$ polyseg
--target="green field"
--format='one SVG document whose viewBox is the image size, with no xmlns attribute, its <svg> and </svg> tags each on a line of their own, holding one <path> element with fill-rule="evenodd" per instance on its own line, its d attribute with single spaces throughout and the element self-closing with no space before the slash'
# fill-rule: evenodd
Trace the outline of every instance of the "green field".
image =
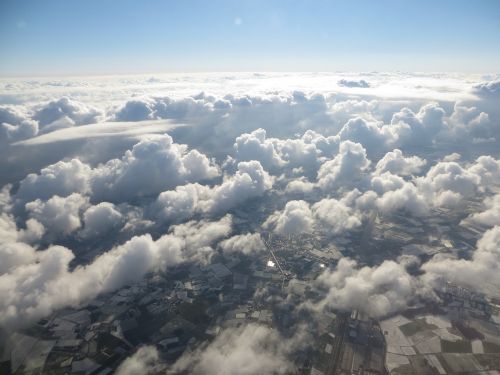
<svg viewBox="0 0 500 375">
<path fill-rule="evenodd" d="M 445 353 L 472 353 L 472 346 L 470 342 L 470 341 L 461 340 L 457 341 L 455 341 L 441 340 L 442 352 Z"/>
<path fill-rule="evenodd" d="M 427 330 L 433 330 L 438 328 L 438 327 L 432 324 L 428 324 L 423 317 L 419 319 L 416 319 L 399 327 L 402 333 L 406 336 L 410 336 L 414 335 L 419 332 Z"/>
<path fill-rule="evenodd" d="M 483 341 L 483 348 L 485 353 L 500 353 L 500 345 L 494 343 Z"/>
</svg>

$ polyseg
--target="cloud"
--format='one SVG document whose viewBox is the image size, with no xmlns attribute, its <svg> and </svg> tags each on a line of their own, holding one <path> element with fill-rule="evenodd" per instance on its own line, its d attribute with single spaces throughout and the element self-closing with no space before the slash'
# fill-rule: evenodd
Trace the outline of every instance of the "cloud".
<svg viewBox="0 0 500 375">
<path fill-rule="evenodd" d="M 348 140 L 362 144 L 371 153 L 375 155 L 384 151 L 393 140 L 394 134 L 388 131 L 388 126 L 379 127 L 379 124 L 373 122 L 369 122 L 360 117 L 356 117 L 347 121 L 339 132 L 339 136 L 342 141 Z"/>
<path fill-rule="evenodd" d="M 406 181 L 401 177 L 397 175 L 387 172 L 378 175 L 376 174 L 372 176 L 371 181 L 371 186 L 374 191 L 381 195 L 388 191 L 392 191 L 400 189 L 405 185 L 406 185 Z"/>
<path fill-rule="evenodd" d="M 38 122 L 31 119 L 27 110 L 24 106 L 20 105 L 15 106 L 9 105 L 0 105 L 0 143 L 3 147 L 7 144 L 35 136 L 38 134 L 39 129 Z"/>
<path fill-rule="evenodd" d="M 489 115 L 485 112 L 480 111 L 475 107 L 470 107 L 459 103 L 455 103 L 453 112 L 449 119 L 452 128 L 450 130 L 452 133 L 459 141 L 464 142 L 465 138 L 469 136 L 478 138 L 479 137 L 485 138 L 498 136 L 498 126 L 491 122 Z"/>
<path fill-rule="evenodd" d="M 370 87 L 369 83 L 367 81 L 363 80 L 350 80 L 342 79 L 337 82 L 337 84 L 340 86 L 348 87 L 353 88 L 366 88 Z"/>
<path fill-rule="evenodd" d="M 382 116 L 376 114 L 374 109 L 378 108 L 372 104 L 362 106 L 362 102 L 357 101 L 352 105 L 360 107 L 346 118 L 345 122 L 338 133 L 340 139 L 361 143 L 371 157 L 379 158 L 382 152 L 387 151 L 395 147 L 404 150 L 409 148 L 426 146 L 430 147 L 439 145 L 449 147 L 451 141 L 460 144 L 468 144 L 487 141 L 496 142 L 500 129 L 492 119 L 489 114 L 473 106 L 458 102 L 454 104 L 453 111 L 449 117 L 443 107 L 436 103 L 427 103 L 422 105 L 416 114 L 412 108 L 404 107 L 392 113 L 389 123 L 386 119 L 387 115 L 382 112 Z M 350 101 L 345 101 L 332 106 L 332 110 L 338 106 L 344 112 Z M 493 115 L 495 112 L 490 110 Z"/>
<path fill-rule="evenodd" d="M 389 128 L 397 137 L 393 144 L 402 148 L 409 145 L 416 146 L 421 146 L 434 143 L 439 133 L 448 130 L 447 125 L 444 120 L 445 116 L 445 110 L 435 103 L 428 103 L 420 108 L 419 113 L 414 113 L 410 108 L 404 108 L 400 111 L 393 114 L 391 121 L 391 127 Z"/>
<path fill-rule="evenodd" d="M 312 212 L 307 202 L 300 200 L 288 201 L 282 211 L 277 211 L 270 215 L 264 223 L 263 226 L 267 228 L 272 228 L 277 233 L 283 235 L 293 235 L 303 233 L 312 232 L 314 221 Z"/>
<path fill-rule="evenodd" d="M 336 136 L 325 137 L 311 130 L 306 131 L 301 137 L 281 139 L 277 138 L 267 138 L 265 129 L 260 128 L 250 133 L 245 133 L 237 137 L 234 146 L 234 160 L 238 161 L 259 160 L 265 168 L 271 171 L 276 171 L 280 169 L 301 167 L 305 168 L 306 172 L 315 172 L 323 160 L 335 154 L 338 150 L 339 138 Z"/>
<path fill-rule="evenodd" d="M 87 237 L 99 237 L 113 230 L 119 229 L 124 223 L 124 216 L 116 208 L 116 206 L 108 202 L 102 202 L 98 204 L 87 208 L 83 214 L 83 218 L 84 228 L 82 232 L 82 236 Z"/>
<path fill-rule="evenodd" d="M 127 122 L 104 122 L 78 127 L 67 128 L 55 130 L 49 133 L 40 135 L 39 136 L 16 143 L 17 146 L 31 146 L 47 144 L 59 142 L 65 142 L 79 140 L 84 140 L 115 137 L 143 137 L 154 134 L 163 134 L 166 132 L 182 126 L 181 124 L 175 124 L 168 120 L 148 120 L 150 121 Z"/>
<path fill-rule="evenodd" d="M 56 236 L 61 235 L 66 236 L 80 228 L 82 224 L 80 218 L 80 214 L 88 205 L 88 198 L 76 193 L 74 193 L 66 197 L 60 197 L 56 195 L 46 201 L 38 199 L 28 203 L 24 206 L 30 217 L 41 223 L 45 228 L 47 233 Z"/>
<path fill-rule="evenodd" d="M 375 99 L 369 100 L 359 99 L 355 99 L 350 96 L 337 100 L 331 105 L 330 110 L 337 124 L 344 125 L 349 119 L 358 117 L 372 121 L 377 120 L 375 119 L 385 112 L 377 113 L 380 109 L 380 102 Z M 401 108 L 399 106 L 395 108 Z"/>
<path fill-rule="evenodd" d="M 360 226 L 364 214 L 375 209 L 385 215 L 390 215 L 398 211 L 402 211 L 409 215 L 422 216 L 428 215 L 435 207 L 456 207 L 464 199 L 471 199 L 480 194 L 485 194 L 500 184 L 499 161 L 491 157 L 481 156 L 473 163 L 462 165 L 454 161 L 438 162 L 424 175 L 419 177 L 406 176 L 408 173 L 418 171 L 424 164 L 424 160 L 417 157 L 404 157 L 401 152 L 393 151 L 380 160 L 373 174 L 369 168 L 370 162 L 366 157 L 360 145 L 351 143 L 355 150 L 354 156 L 343 150 L 331 160 L 324 163 L 319 170 L 317 184 L 310 183 L 303 177 L 290 180 L 285 189 L 286 193 L 308 193 L 317 198 L 319 191 L 314 190 L 317 185 L 327 192 L 339 196 L 353 188 L 343 199 L 325 198 L 312 205 L 304 202 L 301 207 L 301 218 L 308 223 L 301 223 L 303 231 L 310 231 L 312 227 L 318 228 L 322 225 L 335 233 L 342 233 Z M 295 218 L 285 209 L 281 211 L 277 211 L 268 218 L 265 227 L 273 228 L 279 233 L 292 233 L 284 229 Z M 344 169 L 345 179 L 337 179 L 338 170 Z M 325 180 L 331 183 L 329 190 L 325 188 Z M 403 177 L 384 170 L 390 170 L 400 173 Z M 342 152 L 348 155 L 345 161 Z M 327 165 L 329 173 L 325 173 Z M 307 220 L 312 217 L 312 221 Z"/>
<path fill-rule="evenodd" d="M 190 96 L 178 99 L 167 97 L 149 97 L 135 98 L 128 101 L 120 108 L 116 111 L 115 118 L 116 121 L 138 121 L 154 119 L 178 119 L 200 115 L 206 115 L 219 107 L 220 108 L 221 103 L 216 101 L 214 97 L 207 97 L 203 95 L 196 97 Z"/>
<path fill-rule="evenodd" d="M 417 156 L 405 157 L 402 152 L 402 151 L 398 149 L 394 149 L 394 150 L 385 154 L 384 157 L 377 162 L 375 170 L 375 173 L 380 174 L 387 172 L 398 175 L 402 176 L 406 176 L 420 173 L 422 169 L 426 164 L 426 160 L 421 158 Z"/>
<path fill-rule="evenodd" d="M 464 199 L 469 199 L 489 189 L 488 186 L 497 186 L 500 182 L 497 173 L 498 165 L 496 159 L 480 157 L 472 164 L 468 166 L 462 166 L 454 161 L 447 161 L 439 162 L 430 168 L 426 175 L 408 181 L 397 175 L 387 172 L 375 174 L 371 177 L 371 187 L 379 196 L 372 201 L 378 209 L 387 214 L 400 210 L 412 215 L 426 215 L 432 207 L 456 207 Z"/>
<path fill-rule="evenodd" d="M 16 197 L 25 201 L 33 200 L 37 198 L 46 199 L 54 195 L 66 196 L 74 192 L 85 194 L 91 194 L 94 200 L 122 201 L 137 197 L 153 195 L 187 182 L 207 180 L 214 178 L 219 174 L 219 169 L 210 159 L 196 150 L 188 150 L 186 145 L 174 143 L 171 137 L 165 134 L 139 141 L 119 159 L 113 159 L 102 165 L 92 168 L 78 159 L 73 159 L 67 162 L 61 161 L 42 169 L 39 174 L 31 174 L 21 181 L 19 190 Z"/>
<path fill-rule="evenodd" d="M 27 156 L 37 153 L 36 162 L 40 169 L 43 160 L 55 161 L 54 151 L 48 155 L 39 155 L 40 151 L 48 152 L 50 148 L 33 147 L 65 140 L 66 145 L 58 144 L 57 148 L 62 155 L 58 159 L 77 157 L 82 161 L 105 162 L 110 150 L 102 145 L 104 137 L 111 143 L 110 137 L 141 137 L 145 135 L 173 129 L 159 119 L 169 119 L 189 125 L 175 131 L 175 138 L 223 161 L 230 152 L 236 137 L 261 127 L 266 131 L 266 140 L 272 140 L 276 152 L 286 168 L 303 167 L 308 178 L 312 177 L 325 157 L 331 157 L 332 153 L 322 153 L 316 144 L 308 144 L 305 138 L 295 135 L 311 131 L 325 138 L 336 138 L 335 146 L 338 150 L 338 131 L 344 126 L 344 137 L 363 144 L 369 156 L 375 161 L 374 155 L 397 147 L 404 151 L 416 140 L 423 139 L 414 130 L 419 128 L 418 121 L 410 126 L 411 120 L 390 124 L 391 115 L 408 110 L 417 119 L 423 108 L 428 107 L 427 98 L 410 100 L 406 95 L 404 100 L 389 100 L 385 95 L 377 97 L 378 83 L 371 89 L 377 98 L 352 93 L 352 89 L 344 92 L 334 84 L 342 77 L 330 75 L 317 76 L 304 74 L 289 77 L 298 79 L 299 86 L 288 86 L 282 77 L 267 74 L 260 78 L 250 75 L 241 74 L 232 76 L 190 77 L 195 86 L 173 77 L 155 77 L 156 82 L 150 82 L 149 78 L 105 78 L 81 80 L 53 80 L 20 81 L 8 85 L 9 95 L 14 95 L 20 104 L 15 106 L 32 125 L 34 113 L 47 106 L 45 102 L 65 102 L 54 98 L 58 96 L 86 106 L 109 115 L 97 118 L 98 123 L 84 126 L 76 126 L 80 120 L 64 114 L 52 124 L 41 126 L 41 135 L 36 136 L 34 127 L 12 128 L 3 137 L 17 144 L 16 148 L 7 153 L 17 154 L 18 158 L 9 158 L 7 166 L 17 171 L 16 164 L 34 164 L 33 160 L 25 160 Z M 498 131 L 494 125 L 498 123 L 492 115 L 493 108 L 486 110 L 481 103 L 475 104 L 477 115 L 463 125 L 459 115 L 444 116 L 434 144 L 447 143 L 450 135 L 462 142 L 493 142 Z M 117 115 L 128 103 L 141 103 L 146 110 L 141 116 Z M 362 138 L 362 128 L 345 124 L 358 117 L 367 123 L 370 138 Z M 440 87 L 445 84 L 433 77 L 426 77 L 435 84 L 427 86 L 425 90 L 447 92 Z M 465 87 L 462 81 L 449 79 L 445 86 L 455 82 L 461 85 L 446 89 L 454 95 Z M 402 75 L 372 78 L 377 81 L 402 81 Z M 133 123 L 106 121 L 105 120 L 144 120 L 143 127 Z M 469 109 L 470 101 L 457 104 L 455 111 L 458 115 L 462 108 Z M 113 140 L 113 147 L 130 147 L 130 142 Z M 158 96 L 160 87 L 169 88 L 169 96 Z M 214 85 L 215 80 L 223 81 L 231 79 L 231 85 Z M 279 82 L 280 91 L 273 88 L 270 82 Z M 144 96 L 135 96 L 139 86 Z M 192 94 L 204 89 L 211 93 Z M 330 79 L 333 86 L 326 85 L 324 79 Z M 260 161 L 272 173 L 276 172 Z M 434 138 L 430 132 L 426 139 Z M 347 131 L 352 126 L 352 135 Z M 56 130 L 60 126 L 70 127 Z M 7 176 L 4 182 L 11 182 Z M 468 132 L 474 136 L 468 138 Z"/>
<path fill-rule="evenodd" d="M 161 192 L 158 197 L 152 208 L 156 213 L 157 217 L 167 221 L 173 221 L 188 218 L 197 213 L 215 214 L 227 212 L 230 209 L 252 198 L 260 197 L 273 186 L 274 180 L 263 168 L 259 161 L 239 162 L 236 171 L 233 175 L 225 175 L 222 184 L 210 187 L 198 184 L 191 184 L 180 186 L 173 190 Z"/>
<path fill-rule="evenodd" d="M 159 354 L 157 350 L 154 346 L 149 345 L 140 347 L 133 355 L 124 360 L 116 370 L 116 375 L 144 375 L 153 374 L 157 372 L 156 367 L 159 361 Z"/>
<path fill-rule="evenodd" d="M 29 119 L 29 118 L 24 107 L 22 106 L 0 105 L 0 124 L 5 124 L 18 125 L 24 121 Z"/>
<path fill-rule="evenodd" d="M 341 187 L 348 186 L 358 183 L 361 178 L 363 172 L 366 172 L 371 162 L 367 158 L 366 151 L 361 144 L 348 141 L 343 141 L 339 147 L 339 153 L 332 159 L 322 164 L 318 172 L 317 180 L 320 187 L 325 190 L 336 190 Z"/>
<path fill-rule="evenodd" d="M 310 182 L 304 177 L 303 176 L 289 182 L 286 187 L 285 189 L 285 193 L 290 194 L 300 193 L 307 194 L 311 193 L 314 189 L 315 188 L 315 184 Z"/>
<path fill-rule="evenodd" d="M 500 96 L 500 81 L 489 81 L 491 82 L 486 82 L 478 84 L 473 87 L 473 90 L 477 95 L 488 98 L 496 98 Z"/>
<path fill-rule="evenodd" d="M 77 159 L 73 159 L 69 161 L 60 161 L 47 167 L 42 169 L 39 174 L 30 174 L 21 181 L 16 197 L 26 202 L 32 201 L 38 198 L 44 200 L 51 198 L 55 194 L 63 197 L 75 193 L 87 194 L 90 190 L 90 182 L 91 168 Z"/>
<path fill-rule="evenodd" d="M 427 200 L 414 184 L 410 183 L 404 183 L 401 187 L 394 190 L 387 191 L 381 196 L 375 200 L 376 207 L 384 214 L 391 214 L 398 211 L 402 211 L 409 215 L 420 216 L 424 216 L 428 214 L 430 208 Z M 456 195 L 452 195 L 452 198 L 456 198 Z"/>
<path fill-rule="evenodd" d="M 285 161 L 281 159 L 276 150 L 272 140 L 266 140 L 266 131 L 260 128 L 254 131 L 250 134 L 246 133 L 236 138 L 234 146 L 235 152 L 235 159 L 244 161 L 255 160 L 260 161 L 265 168 L 281 167 L 285 162 Z"/>
<path fill-rule="evenodd" d="M 461 155 L 458 153 L 455 152 L 445 156 L 442 161 L 447 162 L 459 162 L 461 158 Z"/>
<path fill-rule="evenodd" d="M 0 275 L 0 325 L 11 330 L 26 325 L 48 315 L 56 309 L 68 306 L 76 307 L 89 301 L 101 293 L 113 291 L 122 286 L 139 281 L 147 272 L 164 270 L 171 266 L 187 260 L 204 261 L 211 256 L 211 245 L 226 237 L 231 232 L 231 217 L 225 217 L 215 222 L 204 221 L 187 223 L 172 227 L 169 233 L 155 240 L 148 234 L 134 237 L 125 243 L 99 255 L 89 264 L 70 269 L 70 263 L 74 258 L 73 251 L 61 246 L 51 246 L 44 250 L 31 252 L 24 247 L 24 258 L 20 258 L 20 253 L 11 261 L 6 273 Z"/>
<path fill-rule="evenodd" d="M 315 217 L 325 228 L 327 233 L 339 234 L 349 230 L 351 230 L 361 226 L 362 220 L 361 214 L 353 209 L 343 200 L 338 200 L 331 198 L 327 198 L 319 201 L 312 206 L 312 210 Z"/>
<path fill-rule="evenodd" d="M 459 259 L 453 258 L 448 255 L 437 254 L 429 261 L 423 264 L 421 268 L 425 271 L 424 280 L 435 287 L 441 287 L 445 281 L 450 281 L 462 285 L 471 287 L 478 291 L 496 294 L 498 291 L 498 286 L 500 282 L 500 226 L 495 226 L 487 231 L 486 231 L 477 243 L 477 248 L 473 253 L 471 259 Z"/>
<path fill-rule="evenodd" d="M 265 326 L 251 323 L 240 327 L 224 329 L 209 345 L 203 345 L 192 352 L 185 353 L 175 364 L 173 368 L 173 373 L 186 372 L 193 374 L 216 375 L 284 374 L 294 370 L 293 362 L 288 357 L 293 348 L 294 340 L 286 340 L 275 330 Z"/>
<path fill-rule="evenodd" d="M 417 285 L 414 279 L 403 266 L 393 261 L 385 261 L 378 266 L 370 267 L 359 267 L 355 261 L 347 258 L 342 258 L 334 270 L 326 269 L 316 280 L 317 285 L 325 291 L 325 296 L 313 307 L 321 311 L 326 308 L 340 309 L 348 311 L 354 309 L 361 311 L 369 316 L 377 318 L 405 308 L 417 297 Z"/>
<path fill-rule="evenodd" d="M 177 238 L 183 239 L 184 247 L 184 256 L 186 259 L 195 260 L 202 263 L 208 262 L 213 254 L 213 249 L 211 248 L 211 244 L 228 236 L 231 232 L 232 218 L 229 214 L 216 221 L 208 221 L 204 220 L 200 221 L 191 221 L 171 227 L 170 232 Z"/>
<path fill-rule="evenodd" d="M 493 157 L 489 155 L 483 155 L 478 157 L 473 164 L 469 166 L 468 171 L 474 175 L 478 176 L 479 180 L 479 189 L 483 191 L 488 191 L 500 185 L 500 160 Z"/>
<path fill-rule="evenodd" d="M 287 235 L 305 233 L 310 233 L 316 228 L 323 227 L 327 233 L 339 234 L 356 228 L 362 225 L 362 214 L 350 206 L 354 204 L 354 196 L 348 194 L 340 200 L 329 198 L 322 199 L 312 205 L 302 200 L 296 200 L 288 201 L 283 210 L 279 210 L 270 215 L 263 224 L 263 227 L 273 229 L 275 233 L 282 235 Z"/>
<path fill-rule="evenodd" d="M 179 186 L 174 190 L 171 190 L 160 193 L 152 208 L 153 215 L 162 220 L 170 222 L 181 221 L 191 217 L 198 211 L 203 211 L 204 206 L 198 202 L 205 202 L 210 199 L 212 192 L 210 187 L 198 184 L 189 184 L 185 185 Z"/>
<path fill-rule="evenodd" d="M 62 119 L 65 118 L 69 119 L 73 125 L 80 125 L 94 123 L 98 122 L 102 117 L 102 112 L 95 108 L 90 107 L 67 97 L 63 97 L 56 101 L 52 101 L 40 107 L 33 115 L 33 119 L 37 121 L 42 128 Z"/>
<path fill-rule="evenodd" d="M 339 145 L 339 136 L 330 136 L 326 137 L 309 129 L 300 138 L 294 139 L 289 138 L 281 141 L 276 141 L 281 159 L 287 160 L 287 165 L 292 168 L 303 167 L 306 173 L 310 172 L 315 172 L 321 163 L 337 153 Z"/>
<path fill-rule="evenodd" d="M 93 171 L 92 182 L 92 190 L 97 199 L 112 201 L 121 201 L 137 197 L 153 195 L 187 182 L 206 180 L 216 177 L 219 172 L 217 167 L 207 157 L 196 150 L 187 151 L 187 146 L 174 143 L 169 134 L 143 140 L 133 146 L 131 150 L 127 151 L 121 159 L 113 159 Z"/>
<path fill-rule="evenodd" d="M 419 189 L 423 194 L 437 206 L 444 206 L 451 207 L 459 203 L 462 198 L 468 198 L 473 196 L 476 192 L 481 180 L 477 174 L 473 173 L 455 162 L 440 162 L 432 166 L 425 176 L 417 178 L 416 182 Z"/>
<path fill-rule="evenodd" d="M 500 226 L 500 194 L 497 194 L 492 197 L 486 197 L 483 202 L 484 211 L 472 214 L 464 220 L 465 222 L 470 221 L 486 226 Z"/>
<path fill-rule="evenodd" d="M 44 229 L 43 225 L 33 219 L 29 219 L 26 223 L 26 228 L 19 230 L 14 220 L 13 216 L 5 212 L 0 215 L 0 258 L 3 262 L 0 262 L 0 276 L 12 271 L 18 267 L 32 263 L 36 260 L 36 251 L 29 243 L 38 241 L 44 235 Z"/>
<path fill-rule="evenodd" d="M 36 258 L 35 249 L 27 244 L 20 242 L 2 242 L 0 245 L 0 257 L 2 261 L 0 265 L 0 275 L 7 273 L 16 268 L 23 265 L 33 263 Z"/>
<path fill-rule="evenodd" d="M 155 104 L 153 100 L 146 98 L 141 99 L 133 99 L 128 101 L 119 109 L 115 115 L 115 119 L 118 121 L 138 121 L 149 120 L 154 118 L 154 108 Z"/>
<path fill-rule="evenodd" d="M 260 252 L 264 251 L 266 247 L 259 233 L 247 233 L 234 236 L 220 242 L 219 246 L 220 246 L 224 253 L 242 253 L 247 255 L 251 255 Z"/>
<path fill-rule="evenodd" d="M 175 97 L 167 97 L 149 96 L 141 98 L 134 98 L 123 106 L 117 109 L 113 118 L 118 121 L 137 121 L 155 119 L 173 119 L 195 126 L 186 130 L 186 135 L 189 139 L 188 143 L 196 143 L 217 153 L 218 157 L 225 157 L 229 148 L 233 146 L 235 138 L 246 132 L 250 133 L 256 130 L 256 124 L 265 124 L 266 130 L 275 136 L 289 135 L 298 132 L 302 133 L 310 129 L 317 129 L 316 123 L 321 124 L 321 129 L 330 129 L 331 116 L 328 112 L 327 100 L 324 95 L 314 93 L 310 94 L 298 91 L 282 93 L 263 93 L 242 95 L 241 93 L 226 93 L 216 96 L 203 93 L 196 95 L 188 95 L 181 98 Z M 259 160 L 268 168 L 263 160 L 246 157 L 243 149 L 242 160 Z"/>
<path fill-rule="evenodd" d="M 16 219 L 12 213 L 12 205 L 10 193 L 11 185 L 7 185 L 0 190 L 0 244 L 20 242 L 33 243 L 41 239 L 45 231 L 44 227 L 41 223 L 34 219 L 28 219 L 25 223 L 25 229 L 19 229 L 17 224 Z"/>
<path fill-rule="evenodd" d="M 39 130 L 37 122 L 30 120 L 25 120 L 16 125 L 12 125 L 8 123 L 1 123 L 0 128 L 0 143 L 12 143 L 21 140 L 33 137 L 37 135 Z"/>
<path fill-rule="evenodd" d="M 469 165 L 461 165 L 455 161 L 446 161 L 438 162 L 430 168 L 426 174 L 408 181 L 396 175 L 386 172 L 379 174 L 374 174 L 371 178 L 371 187 L 379 196 L 373 202 L 378 209 L 387 214 L 400 210 L 412 215 L 427 215 L 432 207 L 445 207 L 452 208 L 457 207 L 465 199 L 472 199 L 480 194 L 484 194 L 500 184 L 500 165 L 499 161 L 489 156 L 481 156 Z M 447 158 L 446 160 L 456 160 L 456 156 L 451 159 Z"/>
</svg>

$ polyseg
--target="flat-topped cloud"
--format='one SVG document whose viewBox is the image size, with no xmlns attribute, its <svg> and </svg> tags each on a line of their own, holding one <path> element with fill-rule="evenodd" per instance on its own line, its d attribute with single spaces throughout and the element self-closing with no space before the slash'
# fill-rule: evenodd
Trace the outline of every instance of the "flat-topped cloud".
<svg viewBox="0 0 500 375">
<path fill-rule="evenodd" d="M 29 146 L 59 142 L 78 140 L 85 140 L 91 138 L 122 137 L 141 137 L 153 134 L 162 134 L 177 127 L 186 125 L 174 123 L 172 120 L 146 120 L 148 121 L 130 122 L 105 122 L 90 124 L 83 126 L 61 129 L 21 141 L 14 143 L 13 146 Z"/>
</svg>

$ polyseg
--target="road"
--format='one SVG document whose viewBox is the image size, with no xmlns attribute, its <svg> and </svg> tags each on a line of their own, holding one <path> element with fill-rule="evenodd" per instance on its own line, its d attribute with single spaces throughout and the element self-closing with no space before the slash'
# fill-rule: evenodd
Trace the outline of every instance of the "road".
<svg viewBox="0 0 500 375">
<path fill-rule="evenodd" d="M 283 277 L 285 277 L 286 276 L 278 260 L 275 255 L 269 242 L 265 240 L 264 241 L 264 242 L 266 246 L 274 260 L 274 261 Z"/>
<path fill-rule="evenodd" d="M 341 358 L 343 353 L 343 346 L 344 342 L 347 332 L 348 327 L 349 315 L 344 313 L 339 313 L 336 320 L 335 325 L 335 334 L 334 349 L 331 356 L 326 369 L 326 375 L 335 375 L 340 363 Z"/>
<path fill-rule="evenodd" d="M 363 232 L 361 240 L 361 247 L 362 249 L 366 249 L 372 237 L 372 233 L 378 213 L 376 210 L 373 210 L 370 215 L 367 222 L 366 223 Z"/>
<path fill-rule="evenodd" d="M 286 275 L 282 268 L 280 263 L 279 262 L 272 249 L 272 247 L 270 243 L 268 241 L 264 240 L 263 240 L 272 257 L 280 272 L 282 276 L 282 280 L 281 289 L 284 290 Z"/>
</svg>

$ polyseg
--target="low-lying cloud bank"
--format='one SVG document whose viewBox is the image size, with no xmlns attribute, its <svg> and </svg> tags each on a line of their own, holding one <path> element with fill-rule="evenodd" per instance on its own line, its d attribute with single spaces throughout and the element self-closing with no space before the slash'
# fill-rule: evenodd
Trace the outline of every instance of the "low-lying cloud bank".
<svg viewBox="0 0 500 375">
<path fill-rule="evenodd" d="M 173 366 L 172 373 L 176 373 L 186 371 L 193 374 L 259 374 L 263 373 L 286 374 L 295 368 L 293 364 L 288 357 L 296 347 L 300 345 L 299 337 L 285 339 L 275 330 L 263 325 L 251 323 L 240 327 L 224 329 L 210 344 L 201 346 L 192 352 L 185 353 Z"/>
<path fill-rule="evenodd" d="M 28 325 L 58 309 L 68 306 L 76 307 L 90 301 L 100 294 L 113 291 L 125 285 L 139 281 L 149 272 L 161 271 L 185 261 L 207 262 L 213 251 L 212 245 L 229 235 L 231 231 L 231 216 L 226 216 L 218 221 L 187 222 L 183 224 L 171 227 L 169 232 L 155 240 L 148 234 L 134 237 L 125 243 L 104 252 L 88 264 L 71 269 L 70 263 L 74 258 L 73 252 L 64 246 L 51 246 L 43 250 L 38 250 L 26 243 L 11 241 L 2 243 L 0 250 L 2 261 L 0 280 L 0 325 L 9 330 Z"/>
</svg>

